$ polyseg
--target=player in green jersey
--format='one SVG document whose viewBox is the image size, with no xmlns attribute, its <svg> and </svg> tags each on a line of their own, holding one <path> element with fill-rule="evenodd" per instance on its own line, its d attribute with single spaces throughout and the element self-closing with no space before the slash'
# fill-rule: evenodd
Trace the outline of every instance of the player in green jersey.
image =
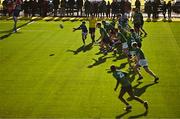
<svg viewBox="0 0 180 119">
<path fill-rule="evenodd" d="M 123 53 L 127 55 L 128 55 L 128 48 L 127 39 L 124 32 L 126 32 L 124 30 L 119 28 L 119 30 L 121 31 L 117 32 L 117 38 L 121 41 Z"/>
<path fill-rule="evenodd" d="M 100 36 L 98 40 L 102 40 L 100 42 L 101 52 L 102 50 L 104 54 L 107 54 L 107 50 L 111 49 L 111 45 L 110 47 L 111 42 L 108 34 L 104 28 L 102 28 L 101 23 L 97 23 L 97 28 L 99 28 L 100 32 Z"/>
<path fill-rule="evenodd" d="M 123 97 L 126 92 L 128 93 L 131 98 L 143 104 L 147 111 L 148 107 L 148 105 L 147 101 L 143 101 L 143 100 L 136 96 L 135 96 L 133 91 L 132 86 L 126 75 L 127 75 L 126 73 L 118 70 L 116 68 L 113 64 L 110 68 L 112 72 L 114 77 L 117 81 L 116 85 L 114 89 L 114 91 L 116 91 L 120 83 L 122 85 L 118 99 L 119 98 L 126 106 L 126 108 L 124 109 L 128 110 L 132 108 L 132 107 Z"/>
<path fill-rule="evenodd" d="M 106 21 L 102 21 L 102 23 L 104 27 L 104 28 L 109 35 L 111 34 L 111 31 L 112 33 L 115 29 L 115 25 L 112 24 Z"/>
<path fill-rule="evenodd" d="M 142 66 L 148 74 L 149 74 L 154 77 L 154 82 L 157 82 L 159 79 L 160 78 L 156 75 L 149 69 L 147 61 L 143 52 L 138 46 L 138 45 L 135 41 L 133 44 L 132 42 L 132 47 L 136 53 L 136 56 L 138 60 L 137 61 L 137 65 L 135 66 L 135 70 L 138 74 L 139 75 L 139 79 L 138 80 L 144 79 L 143 78 L 143 77 L 140 72 L 139 70 L 139 66 L 140 68 Z"/>
<path fill-rule="evenodd" d="M 141 40 L 140 35 L 137 34 L 134 29 L 130 29 L 131 37 L 132 40 L 133 38 L 135 42 L 137 42 L 139 48 L 143 47 L 142 46 L 142 42 L 141 44 L 142 38 Z M 131 41 L 131 43 L 132 43 L 132 42 Z"/>
</svg>

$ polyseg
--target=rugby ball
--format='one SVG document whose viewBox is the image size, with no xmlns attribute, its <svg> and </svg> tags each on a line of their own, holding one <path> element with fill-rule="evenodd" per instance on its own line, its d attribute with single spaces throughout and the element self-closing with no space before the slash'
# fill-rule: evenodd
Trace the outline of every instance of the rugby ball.
<svg viewBox="0 0 180 119">
<path fill-rule="evenodd" d="M 64 27 L 61 23 L 59 26 L 62 30 Z"/>
</svg>

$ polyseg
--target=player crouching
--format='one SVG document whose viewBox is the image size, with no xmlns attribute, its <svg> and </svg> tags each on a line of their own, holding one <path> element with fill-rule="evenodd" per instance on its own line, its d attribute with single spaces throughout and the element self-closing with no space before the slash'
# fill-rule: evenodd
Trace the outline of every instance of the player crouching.
<svg viewBox="0 0 180 119">
<path fill-rule="evenodd" d="M 112 48 L 110 44 L 111 44 L 111 41 L 108 35 L 108 34 L 105 29 L 101 27 L 101 23 L 97 23 L 97 28 L 101 29 L 100 30 L 100 36 L 98 40 L 102 40 L 100 42 L 100 50 L 106 55 L 108 54 L 106 53 L 112 49 Z"/>
</svg>

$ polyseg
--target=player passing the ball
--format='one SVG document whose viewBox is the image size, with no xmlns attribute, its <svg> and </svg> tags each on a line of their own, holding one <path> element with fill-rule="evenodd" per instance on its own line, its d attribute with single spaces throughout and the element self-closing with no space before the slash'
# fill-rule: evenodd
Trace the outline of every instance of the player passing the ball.
<svg viewBox="0 0 180 119">
<path fill-rule="evenodd" d="M 86 41 L 88 31 L 86 25 L 85 26 L 86 22 L 83 21 L 81 25 L 79 27 L 75 28 L 73 28 L 73 32 L 75 32 L 77 30 L 82 30 L 82 38 L 84 46 L 85 46 L 85 39 Z"/>
<path fill-rule="evenodd" d="M 146 110 L 148 109 L 148 105 L 147 101 L 143 101 L 143 100 L 136 96 L 135 96 L 133 91 L 132 86 L 128 78 L 127 77 L 127 73 L 121 71 L 116 69 L 116 68 L 113 64 L 110 68 L 112 72 L 114 77 L 117 81 L 116 86 L 114 89 L 114 91 L 116 91 L 120 83 L 122 85 L 119 95 L 119 97 L 118 97 L 126 106 L 125 110 L 130 110 L 132 107 L 123 97 L 126 92 L 128 93 L 131 98 L 139 102 L 144 105 L 144 106 Z"/>
</svg>

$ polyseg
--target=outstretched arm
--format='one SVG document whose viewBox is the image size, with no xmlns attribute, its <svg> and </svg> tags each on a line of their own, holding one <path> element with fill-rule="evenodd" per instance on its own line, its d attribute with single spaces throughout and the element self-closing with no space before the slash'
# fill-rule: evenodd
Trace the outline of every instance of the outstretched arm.
<svg viewBox="0 0 180 119">
<path fill-rule="evenodd" d="M 81 27 L 77 27 L 79 28 L 73 28 L 73 32 L 75 32 L 77 30 L 81 30 Z"/>
<path fill-rule="evenodd" d="M 120 82 L 117 80 L 116 87 L 115 86 L 114 91 L 116 91 L 118 87 Z"/>
</svg>

